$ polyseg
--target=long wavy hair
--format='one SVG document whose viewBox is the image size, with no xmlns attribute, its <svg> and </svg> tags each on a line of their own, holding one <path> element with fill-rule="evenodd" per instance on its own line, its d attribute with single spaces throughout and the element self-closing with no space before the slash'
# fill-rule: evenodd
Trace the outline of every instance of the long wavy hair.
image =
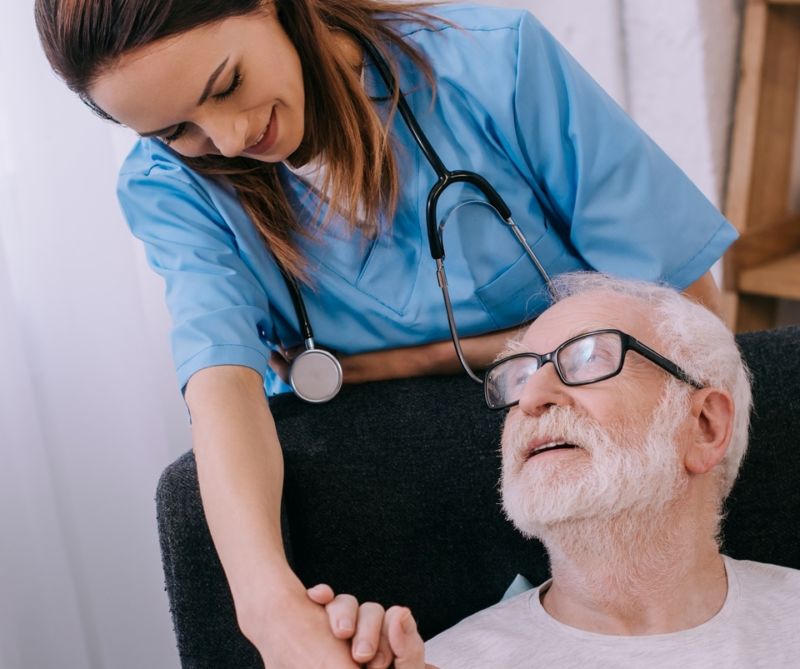
<svg viewBox="0 0 800 669">
<path fill-rule="evenodd" d="M 432 89 L 434 85 L 430 64 L 395 31 L 397 19 L 412 19 L 431 25 L 425 4 L 382 0 L 35 0 L 35 20 L 46 56 L 55 72 L 100 116 L 113 120 L 90 99 L 89 90 L 99 77 L 124 54 L 154 42 L 222 19 L 267 11 L 277 11 L 277 17 L 297 51 L 302 65 L 305 93 L 305 129 L 301 146 L 289 159 L 293 165 L 302 165 L 312 158 L 325 165 L 323 191 L 330 195 L 329 212 L 337 212 L 368 235 L 378 234 L 379 212 L 386 212 L 389 222 L 396 208 L 399 186 L 398 169 L 388 132 L 397 104 L 397 94 L 389 102 L 389 115 L 382 121 L 355 71 L 335 44 L 334 31 L 354 31 L 374 43 L 396 73 L 397 65 L 391 51 L 411 59 L 422 70 Z M 285 194 L 275 165 L 244 157 L 228 158 L 212 155 L 183 160 L 198 172 L 227 180 L 234 187 L 242 204 L 276 258 L 288 272 L 305 279 L 305 262 L 296 243 L 304 233 Z"/>
</svg>

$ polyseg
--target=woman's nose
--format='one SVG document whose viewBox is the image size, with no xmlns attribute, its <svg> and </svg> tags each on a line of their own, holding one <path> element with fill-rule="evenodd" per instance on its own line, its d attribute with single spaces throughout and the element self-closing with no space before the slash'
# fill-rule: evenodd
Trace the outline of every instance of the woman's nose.
<svg viewBox="0 0 800 669">
<path fill-rule="evenodd" d="M 222 155 L 229 158 L 240 156 L 247 147 L 248 140 L 246 123 L 238 117 L 224 116 L 220 115 L 214 116 L 209 116 L 201 122 L 206 134 L 218 152 Z"/>
<path fill-rule="evenodd" d="M 524 413 L 533 417 L 538 417 L 554 406 L 565 406 L 573 404 L 568 387 L 562 383 L 553 363 L 546 363 L 539 370 L 530 377 L 524 387 L 520 396 L 519 407 Z"/>
</svg>

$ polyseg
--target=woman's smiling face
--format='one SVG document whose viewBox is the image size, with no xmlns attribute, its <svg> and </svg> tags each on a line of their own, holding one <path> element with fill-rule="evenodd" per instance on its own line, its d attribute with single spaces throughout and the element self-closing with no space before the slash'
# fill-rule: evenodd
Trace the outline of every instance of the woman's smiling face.
<svg viewBox="0 0 800 669">
<path fill-rule="evenodd" d="M 212 154 L 230 157 L 244 156 L 266 162 L 277 162 L 285 159 L 297 150 L 303 140 L 305 98 L 301 64 L 297 52 L 277 18 L 273 8 L 262 12 L 220 20 L 153 43 L 125 54 L 101 72 L 89 91 L 93 102 L 116 120 L 143 136 L 156 136 L 184 156 L 195 157 Z"/>
</svg>

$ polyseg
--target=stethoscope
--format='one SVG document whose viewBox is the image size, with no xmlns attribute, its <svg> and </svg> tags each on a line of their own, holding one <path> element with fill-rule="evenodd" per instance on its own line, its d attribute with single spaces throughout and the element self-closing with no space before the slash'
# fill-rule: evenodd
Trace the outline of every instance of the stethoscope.
<svg viewBox="0 0 800 669">
<path fill-rule="evenodd" d="M 444 265 L 443 233 L 445 221 L 437 225 L 436 209 L 438 201 L 447 187 L 456 183 L 466 183 L 478 189 L 512 232 L 552 292 L 552 281 L 523 234 L 513 220 L 508 206 L 487 180 L 475 172 L 460 170 L 452 171 L 448 170 L 424 133 L 406 101 L 403 92 L 398 91 L 398 109 L 403 120 L 427 161 L 435 172 L 438 178 L 429 193 L 426 206 L 427 233 L 431 255 L 436 264 L 436 276 L 443 295 L 450 333 L 460 364 L 471 379 L 482 384 L 483 380 L 471 369 L 464 356 L 456 327 Z M 296 278 L 285 272 L 281 271 L 288 288 L 304 341 L 304 350 L 290 363 L 289 380 L 294 393 L 303 400 L 313 403 L 327 402 L 337 395 L 342 385 L 343 377 L 341 365 L 334 355 L 327 351 L 316 347 L 313 332 Z M 386 61 L 376 47 L 361 35 L 353 33 L 376 66 L 391 96 L 397 84 Z M 540 196 L 540 202 L 548 215 L 553 216 L 552 208 L 548 206 L 546 198 Z"/>
</svg>

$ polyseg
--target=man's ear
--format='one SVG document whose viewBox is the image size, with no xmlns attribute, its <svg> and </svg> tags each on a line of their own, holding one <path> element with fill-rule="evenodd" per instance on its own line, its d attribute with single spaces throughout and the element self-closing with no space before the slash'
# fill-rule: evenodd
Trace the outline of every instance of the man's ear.
<svg viewBox="0 0 800 669">
<path fill-rule="evenodd" d="M 730 394 L 723 390 L 714 388 L 705 388 L 695 392 L 691 399 L 690 410 L 690 425 L 689 442 L 684 461 L 687 471 L 693 474 L 704 474 L 714 468 L 723 458 L 727 450 L 731 436 L 735 407 Z"/>
</svg>

